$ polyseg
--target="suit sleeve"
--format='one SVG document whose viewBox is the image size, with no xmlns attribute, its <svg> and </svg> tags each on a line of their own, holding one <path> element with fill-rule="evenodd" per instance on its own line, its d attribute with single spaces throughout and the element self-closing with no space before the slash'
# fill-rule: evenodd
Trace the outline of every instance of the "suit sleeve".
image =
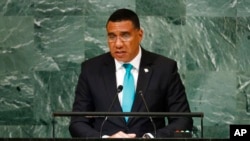
<svg viewBox="0 0 250 141">
<path fill-rule="evenodd" d="M 75 99 L 73 105 L 73 112 L 83 112 L 92 111 L 94 110 L 94 106 L 90 93 L 91 93 L 88 86 L 88 77 L 87 79 L 88 74 L 87 70 L 85 68 L 85 64 L 83 63 L 81 67 L 81 73 L 79 76 L 78 83 L 76 87 L 75 95 Z M 73 116 L 75 117 L 71 117 L 71 119 L 69 129 L 70 133 L 72 137 L 99 137 L 99 132 L 94 129 L 92 124 L 93 120 L 93 119 L 77 116 Z"/>
<path fill-rule="evenodd" d="M 166 95 L 165 100 L 166 105 L 165 109 L 166 111 L 164 112 L 190 112 L 190 109 L 188 101 L 186 96 L 185 89 L 185 88 L 181 80 L 180 76 L 178 72 L 177 63 L 175 62 L 170 65 L 169 68 L 172 68 L 170 72 L 170 76 L 168 73 L 168 77 L 170 78 L 167 84 L 167 86 L 165 90 Z M 168 123 L 165 127 L 158 130 L 157 133 L 157 137 L 173 137 L 176 130 L 187 130 L 191 131 L 193 126 L 193 122 L 192 118 L 187 117 L 183 117 L 173 118 L 168 117 Z"/>
</svg>

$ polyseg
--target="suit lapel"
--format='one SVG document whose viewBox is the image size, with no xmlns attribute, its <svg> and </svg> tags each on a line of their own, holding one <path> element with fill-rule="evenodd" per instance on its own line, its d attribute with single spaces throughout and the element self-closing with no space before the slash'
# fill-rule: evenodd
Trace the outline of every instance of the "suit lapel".
<svg viewBox="0 0 250 141">
<path fill-rule="evenodd" d="M 103 82 L 106 89 L 106 92 L 104 93 L 107 93 L 108 97 L 102 97 L 105 99 L 103 100 L 108 99 L 110 102 L 110 106 L 109 104 L 108 109 L 111 105 L 111 104 L 115 97 L 116 98 L 114 103 L 112 107 L 110 112 L 122 112 L 122 108 L 121 108 L 119 100 L 117 95 L 117 91 L 116 76 L 115 64 L 114 59 L 110 56 L 105 62 L 102 70 L 101 71 L 103 78 Z M 123 118 L 118 118 L 116 117 L 111 120 L 115 123 L 121 123 L 121 125 L 125 124 Z"/>
<path fill-rule="evenodd" d="M 112 100 L 116 97 L 117 91 L 116 85 L 117 87 L 116 81 L 115 70 L 116 72 L 115 68 L 115 64 L 113 58 L 110 56 L 109 60 L 108 58 L 107 60 L 104 64 L 104 66 L 101 72 L 103 77 L 104 85 L 107 91 L 106 92 L 108 96 L 109 97 L 105 97 L 105 98 L 109 98 L 109 101 L 114 101 Z M 118 110 L 119 108 L 119 106 L 117 110 L 117 105 L 120 105 L 118 99 L 116 99 L 116 101 L 113 106 L 112 108 L 113 110 L 111 111 Z"/>
<path fill-rule="evenodd" d="M 148 87 L 148 85 L 151 79 L 153 73 L 152 64 L 152 57 L 151 59 L 149 55 L 148 57 L 148 52 L 142 49 L 142 54 L 140 66 L 139 70 L 139 74 L 137 84 L 136 95 L 133 107 L 132 108 L 132 112 L 137 112 L 141 111 L 140 108 L 141 106 L 145 106 L 140 95 L 138 93 L 141 91 L 145 97 L 145 95 Z"/>
</svg>

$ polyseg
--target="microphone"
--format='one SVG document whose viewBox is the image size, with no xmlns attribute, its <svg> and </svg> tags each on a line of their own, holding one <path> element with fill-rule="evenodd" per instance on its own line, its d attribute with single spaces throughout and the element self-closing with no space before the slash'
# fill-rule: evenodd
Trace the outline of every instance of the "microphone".
<svg viewBox="0 0 250 141">
<path fill-rule="evenodd" d="M 119 93 L 123 90 L 123 86 L 121 85 L 120 84 L 117 88 L 117 91 L 115 97 L 114 97 L 112 102 L 108 110 L 108 112 L 110 112 L 112 107 L 113 107 L 114 103 L 115 102 L 117 98 Z"/>
<path fill-rule="evenodd" d="M 118 94 L 123 90 L 123 86 L 121 85 L 120 84 L 117 88 L 116 94 L 112 101 L 112 102 L 108 110 L 108 112 L 110 112 L 112 107 L 113 107 L 113 106 L 115 102 L 118 97 Z M 100 138 L 102 138 L 102 133 L 103 127 L 108 118 L 108 116 L 105 116 L 105 118 L 102 123 L 101 125 L 100 132 Z"/>
<path fill-rule="evenodd" d="M 139 91 L 138 93 L 141 97 L 143 101 L 145 107 L 148 113 L 149 112 L 150 112 L 145 99 L 143 94 L 142 91 Z M 151 116 L 149 116 L 149 118 L 153 126 L 154 130 L 154 134 L 155 136 L 154 137 L 156 138 L 156 126 Z"/>
</svg>

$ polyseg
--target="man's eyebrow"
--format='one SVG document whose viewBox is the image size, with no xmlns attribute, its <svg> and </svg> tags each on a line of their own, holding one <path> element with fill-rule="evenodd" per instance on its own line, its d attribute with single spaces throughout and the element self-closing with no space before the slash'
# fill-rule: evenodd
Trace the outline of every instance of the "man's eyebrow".
<svg viewBox="0 0 250 141">
<path fill-rule="evenodd" d="M 112 32 L 108 32 L 108 35 L 116 35 Z"/>
<path fill-rule="evenodd" d="M 124 31 L 120 33 L 122 34 L 131 33 L 127 31 Z"/>
<path fill-rule="evenodd" d="M 130 32 L 128 31 L 121 31 L 120 34 L 130 34 Z M 108 32 L 107 35 L 116 35 L 116 34 L 112 32 Z"/>
</svg>

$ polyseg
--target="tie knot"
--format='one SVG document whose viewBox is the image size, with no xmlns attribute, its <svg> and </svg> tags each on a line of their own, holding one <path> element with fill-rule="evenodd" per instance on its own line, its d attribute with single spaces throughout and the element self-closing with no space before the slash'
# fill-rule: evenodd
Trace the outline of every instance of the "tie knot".
<svg viewBox="0 0 250 141">
<path fill-rule="evenodd" d="M 131 64 L 123 64 L 123 65 L 127 72 L 128 70 L 130 72 L 133 67 Z"/>
</svg>

